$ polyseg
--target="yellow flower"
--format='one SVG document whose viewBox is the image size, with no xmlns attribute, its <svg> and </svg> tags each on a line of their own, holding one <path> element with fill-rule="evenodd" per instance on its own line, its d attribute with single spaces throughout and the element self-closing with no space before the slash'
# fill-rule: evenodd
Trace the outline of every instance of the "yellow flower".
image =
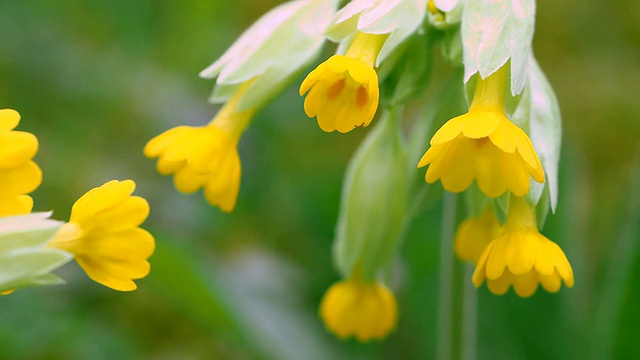
<svg viewBox="0 0 640 360">
<path fill-rule="evenodd" d="M 177 189 L 184 193 L 193 193 L 203 187 L 205 197 L 210 204 L 217 207 L 226 212 L 231 212 L 235 206 L 239 190 L 241 174 L 241 164 L 237 148 L 240 137 L 254 114 L 256 110 L 237 111 L 238 102 L 246 91 L 251 81 L 241 85 L 237 92 L 206 127 L 194 127 L 182 126 L 171 129 L 150 140 L 144 148 L 144 155 L 150 158 L 158 158 L 157 167 L 158 172 L 164 175 L 174 175 L 174 183 Z"/>
<path fill-rule="evenodd" d="M 445 189 L 452 192 L 461 192 L 468 188 L 474 179 L 483 193 L 492 198 L 498 197 L 508 190 L 517 196 L 522 197 L 528 193 L 530 185 L 530 176 L 539 183 L 544 182 L 544 173 L 536 152 L 527 134 L 508 119 L 505 114 L 504 107 L 505 66 L 485 79 L 478 79 L 475 95 L 468 113 L 449 120 L 436 133 L 431 140 L 431 146 L 419 162 L 418 167 L 430 165 L 425 177 L 426 183 L 433 183 L 440 179 Z"/>
<path fill-rule="evenodd" d="M 112 180 L 86 193 L 73 205 L 69 222 L 60 228 L 48 246 L 72 253 L 78 263 L 92 280 L 116 290 L 125 291 L 135 290 L 138 286 L 131 280 L 145 277 L 150 272 L 150 266 L 147 260 L 154 251 L 155 245 L 153 235 L 138 226 L 148 217 L 149 206 L 146 200 L 140 197 L 131 195 L 135 188 L 135 183 L 131 180 L 118 181 Z"/>
<path fill-rule="evenodd" d="M 377 110 L 379 99 L 378 77 L 374 67 L 377 56 L 388 35 L 375 35 L 358 32 L 345 55 L 334 55 L 311 72 L 301 84 L 299 92 L 301 96 L 307 94 L 304 103 L 305 113 L 311 118 L 316 117 L 320 128 L 328 133 L 337 130 L 342 133 L 349 132 L 355 128 L 368 126 L 372 120 Z"/>
<path fill-rule="evenodd" d="M 353 277 L 348 280 L 339 282 L 331 286 L 323 298 L 320 308 L 320 314 L 327 328 L 341 338 L 354 336 L 360 341 L 368 341 L 374 339 L 383 339 L 395 327 L 397 319 L 397 305 L 393 293 L 386 287 L 379 283 L 365 283 L 359 278 Z"/>
<path fill-rule="evenodd" d="M 503 234 L 489 244 L 480 258 L 473 276 L 473 282 L 476 287 L 480 287 L 486 278 L 488 289 L 496 295 L 505 294 L 511 285 L 520 297 L 527 297 L 536 292 L 539 283 L 549 292 L 555 293 L 560 289 L 562 281 L 568 287 L 572 287 L 574 283 L 574 277 L 572 269 L 564 253 L 558 245 L 539 233 L 536 223 L 535 214 L 535 209 L 530 207 L 523 199 L 511 196 L 509 211 Z"/>
<path fill-rule="evenodd" d="M 10 216 L 30 213 L 33 206 L 33 200 L 26 194 L 35 190 L 40 184 L 42 180 L 42 172 L 36 163 L 32 161 L 38 149 L 38 140 L 33 134 L 25 132 L 12 130 L 20 123 L 20 115 L 17 111 L 10 109 L 0 109 L 0 216 Z"/>
<path fill-rule="evenodd" d="M 500 235 L 502 231 L 502 227 L 498 221 L 491 206 L 488 206 L 486 210 L 478 217 L 472 217 L 467 219 L 458 226 L 455 238 L 455 251 L 457 255 L 461 260 L 476 263 L 489 243 Z"/>
</svg>

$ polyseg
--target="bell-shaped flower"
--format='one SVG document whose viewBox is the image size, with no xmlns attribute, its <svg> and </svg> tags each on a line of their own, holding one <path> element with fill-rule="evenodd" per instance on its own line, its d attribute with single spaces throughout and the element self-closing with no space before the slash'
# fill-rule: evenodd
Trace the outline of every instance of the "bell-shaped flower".
<svg viewBox="0 0 640 360">
<path fill-rule="evenodd" d="M 523 199 L 511 196 L 507 220 L 502 234 L 491 242 L 484 251 L 479 260 L 473 275 L 473 283 L 478 288 L 486 281 L 490 291 L 497 295 L 505 294 L 512 285 L 517 295 L 524 297 L 528 297 L 534 294 L 540 283 L 545 290 L 554 293 L 560 290 L 562 281 L 568 287 L 572 287 L 574 283 L 574 277 L 572 269 L 566 256 L 560 247 L 540 233 L 537 226 L 534 207 L 528 205 Z"/>
<path fill-rule="evenodd" d="M 152 158 L 158 158 L 157 167 L 158 172 L 164 175 L 173 175 L 176 188 L 183 193 L 194 193 L 203 187 L 205 197 L 211 205 L 219 207 L 222 211 L 231 212 L 235 207 L 240 186 L 241 170 L 241 163 L 237 148 L 238 142 L 245 128 L 249 123 L 255 112 L 254 110 L 238 111 L 237 107 L 245 89 L 250 86 L 250 82 L 239 89 L 237 94 L 224 106 L 207 126 L 201 127 L 180 126 L 169 130 L 157 136 L 148 142 L 144 149 L 145 156 Z"/>
<path fill-rule="evenodd" d="M 145 221 L 149 213 L 149 206 L 146 200 L 140 197 L 131 195 L 136 187 L 132 180 L 119 181 L 113 180 L 87 192 L 74 203 L 69 222 L 62 226 L 48 246 L 73 254 L 77 262 L 91 279 L 105 286 L 122 291 L 131 291 L 137 288 L 133 280 L 146 277 L 151 269 L 147 260 L 153 253 L 155 246 L 154 238 L 150 233 L 138 226 Z"/>
<path fill-rule="evenodd" d="M 493 199 L 508 191 L 520 197 L 528 193 L 530 186 L 530 177 L 541 184 L 544 180 L 544 172 L 533 145 L 527 134 L 506 117 L 504 107 L 505 67 L 485 79 L 478 79 L 475 94 L 468 113 L 449 120 L 435 134 L 430 142 L 431 146 L 419 162 L 418 167 L 430 165 L 425 176 L 426 183 L 433 183 L 440 179 L 445 189 L 452 192 L 461 192 L 468 188 L 475 179 L 482 192 Z"/>
<path fill-rule="evenodd" d="M 397 305 L 393 293 L 383 284 L 376 282 L 365 282 L 356 276 L 344 281 L 333 284 L 323 298 L 320 309 L 320 314 L 327 328 L 341 338 L 345 339 L 354 336 L 362 342 L 386 337 L 395 326 L 397 321 Z"/>
</svg>

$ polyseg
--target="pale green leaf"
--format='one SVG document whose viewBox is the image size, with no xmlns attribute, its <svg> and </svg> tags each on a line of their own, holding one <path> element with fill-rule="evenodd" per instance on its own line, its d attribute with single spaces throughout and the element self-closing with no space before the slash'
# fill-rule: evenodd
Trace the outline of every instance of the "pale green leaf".
<svg viewBox="0 0 640 360">
<path fill-rule="evenodd" d="M 388 1 L 376 0 L 354 0 L 348 4 L 337 13 L 331 25 L 327 30 L 326 35 L 332 41 L 344 43 L 350 43 L 356 31 L 374 34 L 390 34 L 378 55 L 376 66 L 380 65 L 397 47 L 419 28 L 424 18 L 426 10 L 426 0 L 392 0 Z M 341 49 L 345 48 L 343 43 Z"/>
<path fill-rule="evenodd" d="M 309 64 L 318 54 L 324 41 L 323 33 L 334 14 L 337 4 L 337 0 L 301 0 L 288 2 L 273 9 L 252 25 L 220 59 L 199 74 L 202 78 L 217 78 L 213 94 L 209 100 L 213 102 L 224 102 L 228 99 L 237 85 L 252 79 L 256 78 L 239 104 L 239 110 L 261 107 L 287 85 L 288 81 Z"/>
<path fill-rule="evenodd" d="M 477 72 L 483 78 L 487 77 L 511 60 L 511 94 L 516 95 L 522 91 L 526 80 L 530 49 L 534 31 L 535 0 L 496 1 L 486 0 L 476 0 L 467 2 L 463 13 L 461 25 L 463 47 L 464 51 L 465 83 Z"/>
<path fill-rule="evenodd" d="M 0 218 L 0 254 L 12 250 L 29 247 L 41 247 L 47 244 L 63 223 L 59 221 L 49 219 L 50 213 L 35 213 L 27 215 Z"/>
<path fill-rule="evenodd" d="M 18 249 L 0 253 L 0 292 L 26 286 L 31 283 L 34 279 L 42 276 L 69 262 L 73 257 L 73 255 L 64 251 L 45 247 L 29 248 Z"/>
</svg>

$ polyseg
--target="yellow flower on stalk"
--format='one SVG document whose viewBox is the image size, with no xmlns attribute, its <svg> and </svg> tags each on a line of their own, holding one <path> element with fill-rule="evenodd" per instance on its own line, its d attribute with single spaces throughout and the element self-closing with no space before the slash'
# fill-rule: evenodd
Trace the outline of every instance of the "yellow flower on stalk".
<svg viewBox="0 0 640 360">
<path fill-rule="evenodd" d="M 383 339 L 395 327 L 397 320 L 397 306 L 395 298 L 392 292 L 382 284 L 377 282 L 367 283 L 355 276 L 347 280 L 336 283 L 329 288 L 322 301 L 320 308 L 320 314 L 327 328 L 342 339 L 354 336 L 360 341 L 368 341 L 374 339 Z"/>
<path fill-rule="evenodd" d="M 30 213 L 33 206 L 33 200 L 27 194 L 35 190 L 40 184 L 42 180 L 42 172 L 38 166 L 32 159 L 38 151 L 38 140 L 33 134 L 25 132 L 12 130 L 20 123 L 20 115 L 17 111 L 10 109 L 0 109 L 0 216 L 10 216 Z"/>
<path fill-rule="evenodd" d="M 305 113 L 311 118 L 316 117 L 320 128 L 328 133 L 337 130 L 342 133 L 346 133 L 358 127 L 365 127 L 369 125 L 377 110 L 379 99 L 378 77 L 374 68 L 377 56 L 388 35 L 380 35 L 357 32 L 353 41 L 345 55 L 334 55 L 308 74 L 300 86 L 299 92 L 301 96 L 307 94 L 304 103 Z"/>
<path fill-rule="evenodd" d="M 479 260 L 473 276 L 473 282 L 476 287 L 480 287 L 485 280 L 490 291 L 497 295 L 505 294 L 512 285 L 517 295 L 523 297 L 528 297 L 534 294 L 539 284 L 547 291 L 553 293 L 559 291 L 562 282 L 568 287 L 572 287 L 574 283 L 574 277 L 572 269 L 564 253 L 558 245 L 539 233 L 536 222 L 535 209 L 529 206 L 523 199 L 512 196 L 504 232 L 487 246 Z"/>
<path fill-rule="evenodd" d="M 148 142 L 144 149 L 144 155 L 150 158 L 158 158 L 157 167 L 158 172 L 164 175 L 173 175 L 174 184 L 178 190 L 184 193 L 193 193 L 203 187 L 205 197 L 210 204 L 217 207 L 226 212 L 231 212 L 235 206 L 239 190 L 241 174 L 241 164 L 237 148 L 238 142 L 244 130 L 255 113 L 254 109 L 242 111 L 237 110 L 238 103 L 249 86 L 251 81 L 240 86 L 236 93 L 221 109 L 212 121 L 204 127 L 196 127 L 182 126 L 171 129 L 157 136 Z"/>
<path fill-rule="evenodd" d="M 464 261 L 470 261 L 476 264 L 489 243 L 500 235 L 503 229 L 497 219 L 491 206 L 488 206 L 480 216 L 468 218 L 459 225 L 455 237 L 455 250 L 457 257 Z"/>
<path fill-rule="evenodd" d="M 541 184 L 544 180 L 544 172 L 535 150 L 527 134 L 506 117 L 504 108 L 505 94 L 505 65 L 498 71 L 484 79 L 479 78 L 472 103 L 467 113 L 450 120 L 439 129 L 430 141 L 431 146 L 419 162 L 418 167 L 430 165 L 425 176 L 426 183 L 433 183 L 440 179 L 445 189 L 452 192 L 461 192 L 468 188 L 475 179 L 482 192 L 493 199 L 510 190 L 515 195 L 521 197 L 529 193 L 530 177 Z"/>
<path fill-rule="evenodd" d="M 125 291 L 134 291 L 137 287 L 133 280 L 145 277 L 150 272 L 150 266 L 147 260 L 154 251 L 155 245 L 153 235 L 138 226 L 148 217 L 149 206 L 146 200 L 140 197 L 131 195 L 135 188 L 135 183 L 131 180 L 118 181 L 112 180 L 86 193 L 76 201 L 72 208 L 70 220 L 59 229 L 49 246 L 72 253 L 78 263 L 92 280 L 116 290 Z"/>
</svg>

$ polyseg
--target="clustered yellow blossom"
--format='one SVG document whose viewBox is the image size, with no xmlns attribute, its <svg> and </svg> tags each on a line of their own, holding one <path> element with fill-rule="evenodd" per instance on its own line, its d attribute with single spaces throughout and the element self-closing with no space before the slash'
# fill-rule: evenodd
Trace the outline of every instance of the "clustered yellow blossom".
<svg viewBox="0 0 640 360">
<path fill-rule="evenodd" d="M 59 229 L 49 246 L 72 253 L 78 263 L 92 280 L 116 290 L 125 291 L 134 291 L 137 287 L 133 280 L 145 277 L 150 272 L 150 266 L 147 260 L 154 251 L 155 245 L 153 235 L 138 226 L 148 217 L 149 206 L 146 200 L 137 196 L 131 196 L 135 188 L 135 183 L 131 180 L 120 181 L 112 180 L 86 193 L 76 201 L 72 208 L 70 220 Z"/>
<path fill-rule="evenodd" d="M 322 301 L 320 308 L 320 314 L 327 328 L 340 337 L 345 338 L 354 336 L 360 341 L 366 341 L 385 338 L 390 331 L 394 329 L 397 321 L 397 305 L 393 293 L 383 284 L 376 282 L 366 282 L 358 276 L 354 276 L 349 279 L 336 283 L 329 288 Z"/>
<path fill-rule="evenodd" d="M 42 181 L 42 172 L 36 163 L 32 160 L 38 150 L 38 140 L 32 133 L 12 130 L 20 123 L 20 114 L 12 109 L 0 109 L 0 216 L 10 216 L 30 213 L 33 206 L 33 200 L 27 194 L 35 190 Z"/>
<path fill-rule="evenodd" d="M 221 109 L 216 116 L 208 125 L 201 127 L 180 126 L 169 130 L 157 136 L 148 142 L 144 149 L 145 156 L 152 158 L 158 158 L 157 165 L 158 172 L 164 175 L 173 175 L 174 184 L 178 190 L 184 193 L 193 193 L 203 188 L 205 197 L 210 204 L 217 207 L 226 212 L 230 212 L 234 209 L 239 191 L 241 174 L 241 163 L 237 148 L 238 142 L 244 130 L 255 113 L 253 109 L 241 111 L 237 109 L 238 103 L 249 86 L 251 81 L 241 85 L 234 96 Z"/>
<path fill-rule="evenodd" d="M 493 199 L 510 190 L 514 195 L 522 197 L 529 192 L 530 177 L 541 184 L 544 180 L 544 172 L 535 150 L 527 134 L 508 119 L 505 114 L 504 104 L 505 100 L 505 77 L 506 65 L 485 79 L 478 79 L 475 94 L 468 113 L 450 120 L 437 131 L 430 142 L 431 146 L 419 162 L 418 167 L 429 166 L 425 176 L 426 183 L 433 183 L 440 179 L 444 188 L 452 192 L 461 192 L 467 189 L 475 179 L 482 192 Z"/>
<path fill-rule="evenodd" d="M 572 287 L 574 283 L 573 271 L 564 253 L 557 244 L 540 234 L 536 222 L 535 209 L 527 204 L 524 199 L 511 196 L 508 217 L 501 235 L 490 242 L 482 254 L 473 275 L 473 282 L 476 287 L 480 287 L 485 280 L 490 291 L 498 295 L 505 294 L 511 285 L 520 297 L 527 297 L 534 294 L 540 283 L 545 290 L 554 293 L 559 291 L 562 282 L 568 287 Z"/>
<path fill-rule="evenodd" d="M 304 103 L 305 113 L 311 118 L 316 117 L 320 128 L 328 133 L 337 130 L 342 133 L 346 133 L 358 127 L 365 127 L 370 124 L 376 112 L 379 101 L 379 94 L 378 77 L 374 68 L 377 56 L 388 35 L 380 35 L 358 32 L 345 55 L 334 55 L 320 65 L 307 76 L 301 84 L 299 92 L 301 96 L 307 94 Z"/>
</svg>

